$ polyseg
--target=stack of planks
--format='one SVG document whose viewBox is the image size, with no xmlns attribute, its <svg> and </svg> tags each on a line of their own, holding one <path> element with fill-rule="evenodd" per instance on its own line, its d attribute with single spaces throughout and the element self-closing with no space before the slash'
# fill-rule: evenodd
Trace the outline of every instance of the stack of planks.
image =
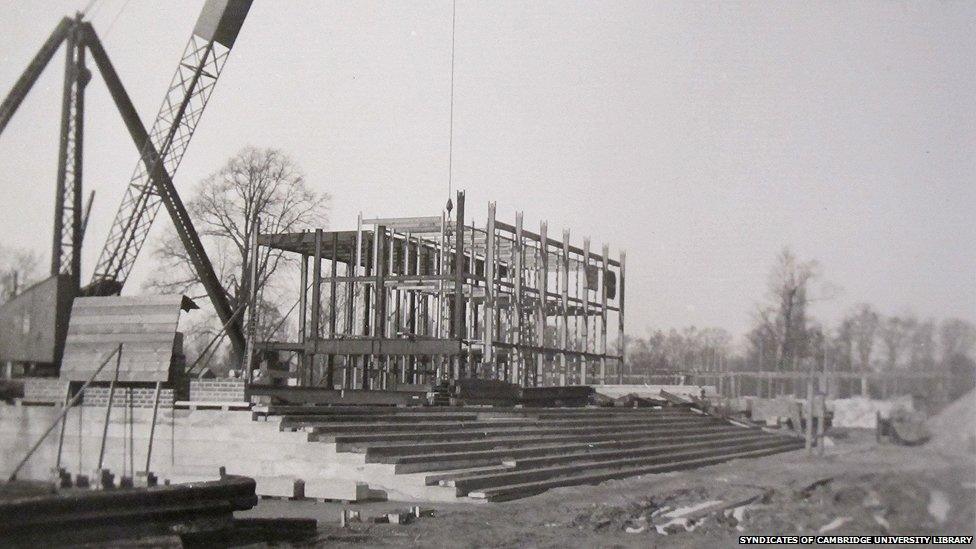
<svg viewBox="0 0 976 549">
<path fill-rule="evenodd" d="M 336 451 L 362 454 L 366 463 L 387 464 L 398 474 L 423 474 L 427 486 L 451 487 L 458 497 L 495 501 L 524 497 L 560 486 L 598 483 L 609 479 L 699 467 L 733 459 L 754 457 L 802 448 L 803 440 L 744 427 L 686 408 L 671 407 L 658 409 L 572 408 L 493 409 L 470 407 L 434 408 L 270 407 L 268 414 L 282 416 L 281 428 L 307 430 L 310 440 L 334 444 Z"/>
</svg>

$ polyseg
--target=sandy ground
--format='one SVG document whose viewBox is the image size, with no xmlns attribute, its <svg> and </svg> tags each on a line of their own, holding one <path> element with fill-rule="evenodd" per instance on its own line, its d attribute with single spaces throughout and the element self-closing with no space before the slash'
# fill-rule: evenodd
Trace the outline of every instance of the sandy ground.
<svg viewBox="0 0 976 549">
<path fill-rule="evenodd" d="M 932 447 L 904 447 L 877 444 L 871 431 L 834 432 L 833 445 L 823 457 L 807 455 L 803 450 L 751 460 L 739 460 L 696 470 L 618 480 L 598 485 L 555 489 L 541 495 L 505 503 L 427 504 L 437 514 L 406 525 L 361 523 L 342 530 L 338 525 L 341 508 L 359 510 L 365 518 L 408 508 L 413 504 L 382 502 L 351 505 L 296 501 L 262 500 L 256 508 L 238 515 L 244 517 L 309 517 L 319 520 L 319 535 L 311 546 L 406 547 L 736 547 L 739 535 L 839 534 L 843 535 L 973 535 L 976 530 L 976 456 L 952 456 Z"/>
</svg>

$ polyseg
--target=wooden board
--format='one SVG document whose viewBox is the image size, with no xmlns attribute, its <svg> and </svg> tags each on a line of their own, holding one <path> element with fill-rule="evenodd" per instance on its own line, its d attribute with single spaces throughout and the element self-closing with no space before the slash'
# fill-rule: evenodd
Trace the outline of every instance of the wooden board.
<svg viewBox="0 0 976 549">
<path fill-rule="evenodd" d="M 104 360 L 121 344 L 122 351 L 118 380 L 128 382 L 170 382 L 173 354 L 179 352 L 182 345 L 177 329 L 181 311 L 196 308 L 192 301 L 181 295 L 159 296 L 107 297 L 85 297 L 74 300 L 61 369 L 62 380 L 81 381 L 88 379 Z M 115 374 L 115 356 L 97 377 L 96 381 L 111 381 Z"/>
</svg>

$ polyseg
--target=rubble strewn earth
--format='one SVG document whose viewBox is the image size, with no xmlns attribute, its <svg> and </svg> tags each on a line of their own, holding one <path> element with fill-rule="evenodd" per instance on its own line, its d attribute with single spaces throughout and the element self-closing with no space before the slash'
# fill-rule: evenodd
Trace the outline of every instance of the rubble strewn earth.
<svg viewBox="0 0 976 549">
<path fill-rule="evenodd" d="M 835 444 L 824 457 L 808 456 L 803 450 L 754 459 L 739 460 L 694 470 L 617 480 L 594 486 L 566 487 L 514 502 L 487 505 L 457 504 L 438 506 L 436 518 L 406 526 L 368 524 L 342 530 L 329 526 L 320 528 L 319 542 L 340 545 L 458 547 L 732 547 L 740 535 L 972 535 L 976 529 L 976 454 L 945 453 L 937 444 L 911 447 L 877 443 L 873 431 L 836 429 L 831 433 Z M 339 509 L 322 504 L 289 507 L 289 513 L 320 518 L 320 524 L 336 524 L 332 516 Z M 281 516 L 282 502 L 261 502 L 248 516 Z"/>
</svg>

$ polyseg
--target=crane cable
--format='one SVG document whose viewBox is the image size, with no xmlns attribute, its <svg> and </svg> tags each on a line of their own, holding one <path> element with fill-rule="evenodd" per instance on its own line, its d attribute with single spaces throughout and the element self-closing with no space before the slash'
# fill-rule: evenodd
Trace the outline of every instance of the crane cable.
<svg viewBox="0 0 976 549">
<path fill-rule="evenodd" d="M 449 139 L 448 193 L 448 214 L 452 208 L 451 202 L 453 167 L 453 133 L 454 127 L 453 123 L 454 117 L 454 90 L 455 68 L 455 40 L 456 18 L 456 0 L 453 0 L 452 5 L 451 62 L 450 95 L 450 109 L 449 122 L 450 126 Z"/>
<path fill-rule="evenodd" d="M 110 23 L 105 32 L 103 38 L 107 38 L 113 29 L 116 23 L 129 4 L 131 0 L 126 0 L 115 16 Z"/>
</svg>

